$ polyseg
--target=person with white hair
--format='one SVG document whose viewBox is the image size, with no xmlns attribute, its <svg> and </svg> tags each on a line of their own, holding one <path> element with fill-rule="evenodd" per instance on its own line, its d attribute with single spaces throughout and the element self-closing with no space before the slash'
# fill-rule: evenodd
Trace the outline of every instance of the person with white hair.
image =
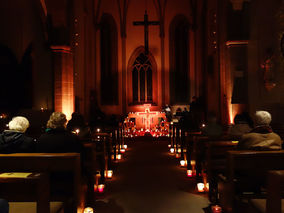
<svg viewBox="0 0 284 213">
<path fill-rule="evenodd" d="M 8 125 L 9 129 L 10 130 L 6 130 L 1 134 L 0 135 L 0 153 L 6 153 L 4 154 L 13 153 L 25 153 L 34 152 L 35 148 L 35 140 L 32 138 L 25 135 L 26 130 L 29 126 L 29 122 L 27 118 L 20 116 L 19 116 L 12 118 Z"/>
<path fill-rule="evenodd" d="M 256 111 L 254 118 L 254 122 L 255 128 L 249 133 L 243 135 L 238 145 L 238 149 L 247 150 L 245 149 L 251 150 L 249 149 L 258 150 L 280 150 L 282 147 L 282 141 L 279 135 L 273 132 L 272 127 L 271 129 L 270 124 L 272 120 L 271 114 L 269 112 L 265 111 Z"/>
</svg>

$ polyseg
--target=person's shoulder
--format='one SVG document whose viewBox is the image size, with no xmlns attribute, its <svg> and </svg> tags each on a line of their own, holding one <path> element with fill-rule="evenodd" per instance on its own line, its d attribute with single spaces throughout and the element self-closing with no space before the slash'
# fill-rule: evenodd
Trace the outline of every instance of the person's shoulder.
<svg viewBox="0 0 284 213">
<path fill-rule="evenodd" d="M 260 134 L 259 133 L 249 132 L 250 133 L 246 133 L 242 135 L 241 140 L 242 141 L 253 139 L 259 137 Z"/>
<path fill-rule="evenodd" d="M 23 141 L 30 142 L 35 142 L 35 139 L 31 137 L 24 134 L 23 133 L 22 138 L 25 140 Z"/>
<path fill-rule="evenodd" d="M 269 136 L 282 140 L 280 136 L 281 135 L 276 134 L 278 133 L 273 132 L 268 134 L 271 135 Z"/>
</svg>

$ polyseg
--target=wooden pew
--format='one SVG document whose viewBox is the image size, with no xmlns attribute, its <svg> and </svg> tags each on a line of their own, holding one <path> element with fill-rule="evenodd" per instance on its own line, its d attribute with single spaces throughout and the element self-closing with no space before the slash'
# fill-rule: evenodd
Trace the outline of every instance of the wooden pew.
<svg viewBox="0 0 284 213">
<path fill-rule="evenodd" d="M 77 213 L 77 210 L 80 206 L 81 198 L 81 175 L 80 154 L 76 153 L 60 153 L 56 154 L 50 153 L 17 153 L 15 154 L 0 154 L 0 172 L 28 172 L 45 173 L 50 175 L 50 201 L 59 201 L 64 202 L 64 211 L 67 212 Z M 59 179 L 56 177 L 60 177 Z"/>
<path fill-rule="evenodd" d="M 84 147 L 84 153 L 83 168 L 82 168 L 86 177 L 86 183 L 87 187 L 86 192 L 86 196 L 85 200 L 86 202 L 86 206 L 91 206 L 94 202 L 94 191 L 95 177 L 96 173 L 99 168 L 98 162 L 97 160 L 97 156 L 95 143 L 88 141 L 90 142 L 87 142 L 83 143 Z"/>
<path fill-rule="evenodd" d="M 191 153 L 196 162 L 196 169 L 197 181 L 201 181 L 202 177 L 199 175 L 207 168 L 203 166 L 205 162 L 212 157 L 221 158 L 226 158 L 226 156 L 224 155 L 226 151 L 230 150 L 237 145 L 232 142 L 233 141 L 238 140 L 238 138 L 227 135 L 223 135 L 218 137 L 211 137 L 199 135 L 194 137 L 193 140 L 192 150 Z M 212 148 L 218 149 L 215 151 L 218 151 L 215 156 L 210 156 L 211 152 L 207 153 L 208 148 Z M 206 158 L 206 153 L 209 154 Z M 210 144 L 214 144 L 213 145 L 210 147 Z M 214 146 L 215 143 L 216 146 Z"/>
<path fill-rule="evenodd" d="M 48 174 L 44 173 L 2 173 L 0 177 L 0 197 L 9 201 L 10 202 L 17 202 L 29 201 L 33 200 L 37 202 L 37 213 L 50 213 L 50 206 L 49 199 L 50 195 L 49 190 L 50 192 L 49 178 Z"/>
<path fill-rule="evenodd" d="M 210 140 L 206 142 L 205 141 L 206 151 L 206 155 L 204 165 L 203 165 L 207 175 L 207 179 L 209 184 L 209 192 L 208 196 L 210 201 L 214 203 L 217 202 L 218 188 L 218 178 L 219 174 L 223 174 L 225 173 L 226 165 L 226 156 L 227 151 L 235 150 L 237 145 L 237 141 L 218 141 L 210 142 Z"/>
<path fill-rule="evenodd" d="M 267 195 L 266 199 L 252 199 L 251 198 L 250 203 L 254 209 L 255 210 L 260 213 L 280 213 L 284 211 L 284 208 L 281 207 L 284 206 L 284 196 L 283 191 L 284 193 L 284 170 L 276 170 L 274 171 L 269 171 L 267 177 Z"/>
<path fill-rule="evenodd" d="M 227 154 L 227 163 L 226 176 L 223 181 L 219 181 L 218 189 L 220 196 L 220 203 L 223 209 L 227 212 L 238 212 L 236 202 L 237 200 L 258 198 L 262 198 L 266 197 L 266 175 L 269 170 L 279 170 L 284 169 L 284 151 L 229 151 Z"/>
</svg>

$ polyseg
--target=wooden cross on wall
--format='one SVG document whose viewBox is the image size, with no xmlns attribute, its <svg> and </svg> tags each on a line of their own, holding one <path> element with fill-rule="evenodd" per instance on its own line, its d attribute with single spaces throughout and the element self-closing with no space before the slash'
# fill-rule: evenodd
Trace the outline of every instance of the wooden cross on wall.
<svg viewBox="0 0 284 213">
<path fill-rule="evenodd" d="M 149 31 L 149 26 L 152 25 L 160 25 L 160 22 L 158 21 L 149 21 L 148 18 L 147 10 L 145 10 L 144 19 L 144 21 L 135 21 L 134 20 L 133 25 L 138 26 L 144 25 L 144 43 L 145 51 L 145 55 L 148 55 L 149 51 L 149 41 L 148 37 Z"/>
</svg>

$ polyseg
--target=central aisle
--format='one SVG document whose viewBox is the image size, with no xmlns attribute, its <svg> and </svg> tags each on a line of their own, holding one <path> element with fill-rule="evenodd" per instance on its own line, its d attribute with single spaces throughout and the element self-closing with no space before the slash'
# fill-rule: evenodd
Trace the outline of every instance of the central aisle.
<svg viewBox="0 0 284 213">
<path fill-rule="evenodd" d="M 104 195 L 96 201 L 95 210 L 96 213 L 204 213 L 202 209 L 208 206 L 208 200 L 205 195 L 199 195 L 196 193 L 193 181 L 186 177 L 186 170 L 178 167 L 177 161 L 174 157 L 169 155 L 166 141 L 154 141 L 150 138 L 146 138 L 127 143 L 129 147 L 123 159 L 119 164 L 114 174 L 114 179 L 106 184 L 107 189 Z"/>
</svg>

